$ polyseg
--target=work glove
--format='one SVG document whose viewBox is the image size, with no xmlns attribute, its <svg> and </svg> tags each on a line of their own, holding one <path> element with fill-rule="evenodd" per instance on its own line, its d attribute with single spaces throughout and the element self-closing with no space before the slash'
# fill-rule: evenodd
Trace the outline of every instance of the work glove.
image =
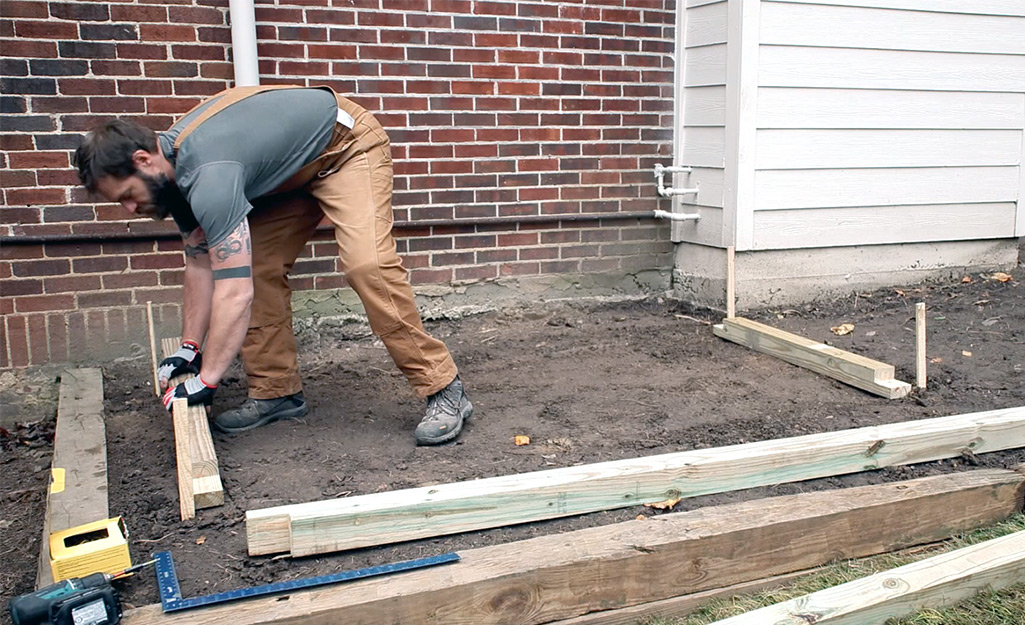
<svg viewBox="0 0 1025 625">
<path fill-rule="evenodd" d="M 186 398 L 189 405 L 202 404 L 209 407 L 212 403 L 214 394 L 217 387 L 216 385 L 209 385 L 202 381 L 201 377 L 197 375 L 176 386 L 167 389 L 163 396 L 162 400 L 165 407 L 169 412 L 172 411 L 172 405 L 175 400 Z"/>
<path fill-rule="evenodd" d="M 189 373 L 198 375 L 201 368 L 202 360 L 199 345 L 192 341 L 185 340 L 175 353 L 161 361 L 157 373 L 161 388 L 165 388 L 171 378 Z"/>
</svg>

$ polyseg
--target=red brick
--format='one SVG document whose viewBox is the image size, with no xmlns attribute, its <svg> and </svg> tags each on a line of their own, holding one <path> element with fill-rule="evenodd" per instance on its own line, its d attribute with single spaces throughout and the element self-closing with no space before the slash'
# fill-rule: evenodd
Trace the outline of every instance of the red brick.
<svg viewBox="0 0 1025 625">
<path fill-rule="evenodd" d="M 102 276 L 102 287 L 105 289 L 127 289 L 139 287 L 147 287 L 158 286 L 158 275 L 154 272 L 129 272 L 125 273 L 107 274 Z"/>
<path fill-rule="evenodd" d="M 14 23 L 14 31 L 18 38 L 58 40 L 69 40 L 78 38 L 78 29 L 77 24 L 51 21 L 39 21 L 19 20 Z M 5 54 L 11 52 L 5 50 Z"/>
<path fill-rule="evenodd" d="M 10 366 L 8 355 L 8 345 L 6 329 L 6 325 L 3 319 L 0 319 L 0 368 L 6 368 Z"/>
<path fill-rule="evenodd" d="M 5 191 L 6 204 L 11 205 L 38 206 L 42 205 L 61 204 L 66 203 L 66 191 L 63 189 L 9 189 Z"/>
<path fill-rule="evenodd" d="M 225 16 L 227 13 L 215 8 L 199 7 L 168 7 L 168 14 L 170 22 L 174 23 L 193 24 L 216 25 L 221 25 L 226 23 Z"/>
<path fill-rule="evenodd" d="M 30 171 L 22 171 L 0 170 L 0 187 L 6 188 L 35 186 L 36 182 L 36 176 L 34 172 Z"/>
<path fill-rule="evenodd" d="M 34 148 L 32 137 L 27 135 L 0 134 L 0 150 L 6 151 L 31 150 Z"/>
<path fill-rule="evenodd" d="M 128 259 L 124 257 L 105 256 L 103 257 L 80 258 L 72 260 L 72 268 L 75 273 L 96 273 L 124 271 L 128 266 Z"/>
<path fill-rule="evenodd" d="M 29 356 L 28 335 L 26 319 L 23 315 L 6 315 L 7 337 L 7 345 L 10 356 L 9 361 L 11 365 L 16 367 L 29 365 Z"/>
<path fill-rule="evenodd" d="M 457 281 L 478 281 L 494 279 L 498 277 L 498 267 L 494 265 L 489 266 L 457 267 L 454 271 L 454 279 Z"/>
<path fill-rule="evenodd" d="M 95 75 L 116 76 L 139 76 L 142 72 L 140 63 L 137 61 L 92 60 L 91 65 L 92 70 Z"/>
<path fill-rule="evenodd" d="M 132 299 L 131 295 L 131 291 L 99 291 L 92 293 L 79 293 L 77 297 L 79 308 L 94 308 L 114 306 L 125 306 L 131 304 Z"/>
<path fill-rule="evenodd" d="M 85 323 L 85 314 L 80 312 L 70 312 L 67 316 L 67 327 L 69 351 L 73 354 L 82 354 L 87 353 L 87 333 Z"/>
<path fill-rule="evenodd" d="M 6 297 L 10 297 L 28 295 L 37 295 L 43 293 L 43 284 L 41 280 L 5 280 L 0 286 L 0 295 Z"/>
<path fill-rule="evenodd" d="M 56 113 L 85 112 L 89 112 L 89 102 L 85 97 L 80 97 L 58 96 L 60 97 L 33 97 L 32 102 L 33 112 L 42 113 Z"/>
<path fill-rule="evenodd" d="M 133 256 L 130 260 L 132 270 L 151 269 L 165 269 L 182 267 L 184 264 L 184 257 L 180 254 L 152 254 L 148 255 Z"/>
<path fill-rule="evenodd" d="M 11 168 L 16 169 L 57 168 L 65 168 L 70 165 L 68 152 L 46 152 L 38 151 L 36 152 L 16 153 L 9 155 Z"/>
<path fill-rule="evenodd" d="M 116 44 L 119 59 L 157 60 L 166 59 L 167 55 L 166 47 L 162 45 L 122 42 Z M 173 46 L 173 50 L 179 46 Z"/>
<path fill-rule="evenodd" d="M 48 345 L 49 347 L 49 361 L 57 363 L 67 361 L 69 356 L 67 341 L 67 337 L 66 316 L 61 313 L 52 313 L 47 316 L 47 329 L 49 337 Z"/>
<path fill-rule="evenodd" d="M 162 6 L 148 6 L 136 4 L 124 5 L 115 5 L 111 6 L 110 12 L 111 20 L 115 22 L 132 22 L 136 23 L 151 22 L 166 23 L 169 21 L 167 8 Z"/>
<path fill-rule="evenodd" d="M 536 262 L 526 262 L 522 263 L 505 263 L 500 266 L 500 274 L 505 276 L 520 275 L 536 275 L 540 273 L 540 264 Z"/>
<path fill-rule="evenodd" d="M 101 282 L 99 276 L 93 275 L 73 275 L 71 276 L 66 276 L 47 278 L 44 281 L 45 290 L 47 294 L 66 293 L 95 290 L 101 289 Z"/>
<path fill-rule="evenodd" d="M 182 25 L 160 24 L 140 24 L 140 40 L 149 42 L 156 41 L 179 42 L 189 42 L 197 40 L 197 32 L 195 27 Z"/>
<path fill-rule="evenodd" d="M 64 310 L 72 309 L 75 307 L 74 296 L 67 294 L 60 294 L 56 295 L 46 295 L 21 297 L 15 299 L 15 308 L 18 313 L 37 312 Z"/>
<path fill-rule="evenodd" d="M 27 319 L 29 344 L 30 348 L 29 352 L 30 364 L 42 364 L 48 362 L 49 351 L 48 346 L 48 340 L 45 314 L 29 315 Z"/>
<path fill-rule="evenodd" d="M 116 95 L 117 91 L 116 84 L 113 80 L 106 79 L 84 78 L 75 79 L 73 78 L 63 78 L 58 80 L 58 90 L 63 95 Z"/>
<path fill-rule="evenodd" d="M 117 82 L 119 91 L 123 94 L 130 95 L 170 95 L 172 92 L 172 85 L 170 81 L 164 80 L 119 80 Z"/>
<path fill-rule="evenodd" d="M 0 6 L 0 17 L 9 18 L 30 18 L 45 19 L 49 17 L 49 13 L 47 3 L 43 2 L 10 0 L 5 0 Z"/>
<path fill-rule="evenodd" d="M 206 45 L 172 45 L 171 48 L 173 58 L 181 60 L 193 60 L 222 61 L 226 59 L 225 50 L 222 46 Z M 261 45 L 261 53 L 266 55 L 266 51 L 265 47 Z"/>
</svg>

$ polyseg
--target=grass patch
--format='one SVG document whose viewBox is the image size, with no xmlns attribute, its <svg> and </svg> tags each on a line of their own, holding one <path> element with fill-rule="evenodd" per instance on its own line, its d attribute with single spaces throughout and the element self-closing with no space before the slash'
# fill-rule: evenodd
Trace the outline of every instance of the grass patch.
<svg viewBox="0 0 1025 625">
<path fill-rule="evenodd" d="M 669 619 L 657 617 L 641 621 L 644 625 L 707 625 L 713 622 L 861 578 L 946 552 L 1025 530 L 1025 514 L 1018 514 L 999 524 L 969 532 L 936 545 L 914 548 L 893 553 L 834 563 L 821 570 L 800 578 L 787 585 L 757 593 L 712 601 L 686 617 Z M 996 592 L 982 593 L 955 606 L 942 610 L 926 610 L 901 619 L 890 619 L 886 625 L 1025 625 L 1025 584 L 1016 584 Z"/>
</svg>

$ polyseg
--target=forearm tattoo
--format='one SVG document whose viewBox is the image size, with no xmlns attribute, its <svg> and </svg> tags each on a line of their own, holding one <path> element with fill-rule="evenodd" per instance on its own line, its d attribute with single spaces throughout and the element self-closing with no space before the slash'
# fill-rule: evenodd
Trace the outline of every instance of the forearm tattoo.
<svg viewBox="0 0 1025 625">
<path fill-rule="evenodd" d="M 223 262 L 234 256 L 242 253 L 251 254 L 250 236 L 247 223 L 244 219 L 240 224 L 226 239 L 216 246 L 213 251 L 218 261 Z"/>
<path fill-rule="evenodd" d="M 212 276 L 214 281 L 234 278 L 247 278 L 251 276 L 251 268 L 248 266 L 241 266 L 232 268 L 216 270 L 212 270 Z"/>
<path fill-rule="evenodd" d="M 199 256 L 208 254 L 209 250 L 206 240 L 199 229 L 183 233 L 184 245 L 184 252 L 187 258 L 195 258 Z M 198 232 L 199 236 L 194 244 L 188 242 Z"/>
</svg>

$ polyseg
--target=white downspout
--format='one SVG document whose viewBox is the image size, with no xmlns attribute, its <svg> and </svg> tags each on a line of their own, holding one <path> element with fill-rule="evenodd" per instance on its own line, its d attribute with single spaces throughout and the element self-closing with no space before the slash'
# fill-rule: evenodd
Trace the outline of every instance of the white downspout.
<svg viewBox="0 0 1025 625">
<path fill-rule="evenodd" d="M 254 0 L 229 0 L 229 11 L 231 26 L 232 51 L 235 86 L 255 86 L 260 84 L 257 50 Z"/>
</svg>

